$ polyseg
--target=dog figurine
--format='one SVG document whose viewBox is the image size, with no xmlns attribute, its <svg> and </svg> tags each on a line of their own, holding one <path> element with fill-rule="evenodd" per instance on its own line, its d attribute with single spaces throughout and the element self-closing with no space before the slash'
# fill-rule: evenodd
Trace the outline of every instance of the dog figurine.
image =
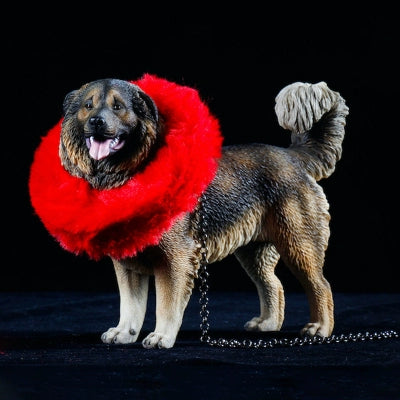
<svg viewBox="0 0 400 400">
<path fill-rule="evenodd" d="M 112 257 L 120 294 L 120 319 L 117 326 L 109 328 L 101 337 L 104 343 L 129 344 L 137 341 L 145 316 L 150 275 L 154 275 L 156 294 L 156 327 L 142 342 L 144 348 L 170 348 L 174 346 L 199 268 L 199 248 L 203 239 L 208 262 L 212 263 L 234 254 L 257 288 L 260 304 L 260 313 L 244 325 L 247 331 L 279 331 L 283 323 L 285 299 L 282 284 L 273 272 L 280 258 L 300 282 L 309 300 L 310 318 L 300 332 L 304 336 L 331 336 L 334 325 L 334 307 L 330 285 L 323 275 L 324 259 L 330 233 L 328 203 L 321 186 L 316 182 L 332 174 L 341 155 L 345 124 L 348 108 L 340 94 L 328 88 L 325 82 L 314 84 L 297 82 L 283 88 L 277 96 L 275 109 L 279 123 L 282 127 L 291 131 L 291 145 L 286 148 L 260 143 L 223 146 L 215 176 L 205 190 L 203 201 L 208 221 L 205 238 L 199 230 L 200 205 L 178 218 L 169 229 L 165 231 L 157 245 L 149 246 L 134 256 L 122 258 Z M 72 176 L 86 180 L 94 190 L 105 191 L 122 186 L 149 165 L 163 145 L 163 131 L 166 121 L 151 96 L 134 83 L 116 79 L 104 79 L 88 83 L 66 95 L 64 103 L 64 118 L 61 130 L 59 153 L 63 168 Z"/>
</svg>

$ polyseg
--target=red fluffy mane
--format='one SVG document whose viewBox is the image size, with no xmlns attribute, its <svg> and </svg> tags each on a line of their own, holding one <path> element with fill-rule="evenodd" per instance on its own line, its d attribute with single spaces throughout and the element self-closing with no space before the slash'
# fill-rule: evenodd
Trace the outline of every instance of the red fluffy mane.
<svg viewBox="0 0 400 400">
<path fill-rule="evenodd" d="M 181 215 L 193 210 L 200 196 L 214 177 L 221 152 L 222 139 L 218 121 L 210 112 L 207 106 L 200 100 L 198 92 L 194 89 L 176 84 L 146 73 L 140 80 L 134 82 L 154 100 L 160 112 L 166 120 L 166 131 L 165 144 L 158 152 L 155 159 L 141 173 L 134 176 L 123 186 L 108 190 L 95 190 L 83 179 L 71 176 L 62 166 L 58 155 L 61 121 L 52 128 L 43 138 L 35 153 L 30 173 L 29 188 L 32 206 L 48 231 L 58 240 L 63 248 L 76 254 L 86 254 L 95 260 L 105 256 L 120 258 L 133 256 L 148 246 L 157 244 L 163 235 Z"/>
</svg>

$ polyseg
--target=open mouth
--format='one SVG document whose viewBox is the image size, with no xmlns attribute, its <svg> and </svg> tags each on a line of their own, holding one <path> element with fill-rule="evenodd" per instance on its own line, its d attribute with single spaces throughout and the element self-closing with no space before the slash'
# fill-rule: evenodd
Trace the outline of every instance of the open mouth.
<svg viewBox="0 0 400 400">
<path fill-rule="evenodd" d="M 89 153 L 92 158 L 96 160 L 101 160 L 114 153 L 123 147 L 126 141 L 122 139 L 120 135 L 113 138 L 109 138 L 104 140 L 97 140 L 94 136 L 86 137 L 86 144 L 89 150 Z"/>
</svg>

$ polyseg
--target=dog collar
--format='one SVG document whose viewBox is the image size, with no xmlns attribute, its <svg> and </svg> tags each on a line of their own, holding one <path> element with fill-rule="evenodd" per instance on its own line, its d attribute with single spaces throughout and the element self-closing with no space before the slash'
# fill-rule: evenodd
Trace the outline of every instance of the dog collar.
<svg viewBox="0 0 400 400">
<path fill-rule="evenodd" d="M 165 143 L 158 151 L 154 159 L 146 168 L 120 187 L 104 190 L 93 189 L 86 180 L 72 176 L 63 168 L 58 154 L 62 119 L 42 139 L 34 154 L 29 177 L 29 192 L 32 206 L 45 227 L 65 250 L 78 254 L 86 254 L 91 258 L 97 260 L 105 256 L 110 256 L 117 259 L 133 256 L 148 246 L 158 244 L 162 236 L 173 224 L 176 220 L 194 209 L 200 196 L 215 176 L 218 160 L 221 155 L 222 138 L 218 121 L 211 113 L 195 89 L 173 83 L 146 73 L 140 80 L 130 82 L 137 85 L 152 98 L 165 119 Z"/>
</svg>

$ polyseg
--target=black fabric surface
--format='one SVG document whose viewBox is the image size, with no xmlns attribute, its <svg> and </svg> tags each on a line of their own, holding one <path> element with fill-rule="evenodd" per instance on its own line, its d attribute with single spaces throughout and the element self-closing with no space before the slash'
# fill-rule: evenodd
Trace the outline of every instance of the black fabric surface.
<svg viewBox="0 0 400 400">
<path fill-rule="evenodd" d="M 196 292 L 192 295 L 176 345 L 168 350 L 145 350 L 139 342 L 129 346 L 104 345 L 100 339 L 101 333 L 118 322 L 119 298 L 117 293 L 40 292 L 36 293 L 0 293 L 0 399 L 167 399 L 171 398 L 210 399 L 400 399 L 400 342 L 397 338 L 359 342 L 308 345 L 300 347 L 278 347 L 266 349 L 238 349 L 211 347 L 200 342 L 199 296 Z M 399 330 L 400 311 L 400 294 L 394 293 L 353 294 L 335 293 L 336 335 L 368 331 Z M 259 335 L 244 333 L 243 324 L 258 313 L 258 300 L 255 292 L 214 292 L 209 292 L 210 332 L 211 338 L 259 338 Z M 308 304 L 303 293 L 286 293 L 286 318 L 281 332 L 263 334 L 261 338 L 284 337 L 293 338 L 308 318 Z M 149 298 L 148 311 L 140 340 L 153 329 L 155 299 L 152 291 Z"/>
</svg>

